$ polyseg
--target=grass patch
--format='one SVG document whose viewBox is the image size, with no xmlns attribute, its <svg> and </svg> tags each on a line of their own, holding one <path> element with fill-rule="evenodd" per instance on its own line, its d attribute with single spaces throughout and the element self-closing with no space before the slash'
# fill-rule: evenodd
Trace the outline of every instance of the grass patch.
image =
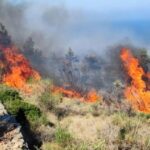
<svg viewBox="0 0 150 150">
<path fill-rule="evenodd" d="M 48 90 L 44 91 L 40 97 L 40 102 L 46 109 L 51 110 L 55 109 L 55 108 L 57 105 L 58 104 L 61 102 L 62 96 L 61 94 L 56 94 L 49 91 L 51 90 Z"/>
<path fill-rule="evenodd" d="M 5 86 L 2 86 L 1 84 L 0 89 L 0 100 L 3 104 L 5 101 L 12 100 L 12 101 L 15 100 L 22 100 L 22 99 L 17 91 L 11 89 Z"/>
<path fill-rule="evenodd" d="M 128 118 L 127 114 L 123 112 L 117 112 L 113 114 L 112 117 L 112 122 L 114 125 L 121 126 L 125 123 Z"/>
<path fill-rule="evenodd" d="M 14 116 L 16 117 L 18 114 L 20 110 L 24 113 L 31 126 L 31 127 L 43 124 L 47 124 L 48 122 L 44 116 L 41 112 L 39 108 L 31 104 L 24 102 L 22 98 L 20 97 L 18 92 L 9 88 L 3 87 L 1 87 L 0 90 L 0 100 L 3 104 L 8 112 L 9 113 Z"/>
<path fill-rule="evenodd" d="M 48 143 L 43 143 L 42 150 L 64 150 L 59 144 L 55 143 L 46 142 Z"/>
<path fill-rule="evenodd" d="M 137 113 L 137 115 L 139 118 L 147 120 L 148 119 L 149 121 L 150 117 L 150 114 L 141 113 Z"/>
<path fill-rule="evenodd" d="M 55 134 L 55 138 L 56 142 L 64 146 L 66 146 L 70 144 L 72 140 L 72 136 L 71 135 L 67 130 L 60 127 L 59 126 L 56 130 Z"/>
</svg>

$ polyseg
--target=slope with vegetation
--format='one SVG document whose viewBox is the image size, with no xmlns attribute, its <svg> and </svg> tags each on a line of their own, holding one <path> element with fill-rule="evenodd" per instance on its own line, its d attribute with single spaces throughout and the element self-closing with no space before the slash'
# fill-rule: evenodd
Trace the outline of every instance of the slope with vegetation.
<svg viewBox="0 0 150 150">
<path fill-rule="evenodd" d="M 150 150 L 150 114 L 135 112 L 123 97 L 124 84 L 117 80 L 111 90 L 112 94 L 105 93 L 102 99 L 97 99 L 92 104 L 80 99 L 85 98 L 85 93 L 89 90 L 88 87 L 90 85 L 98 90 L 105 84 L 100 82 L 111 81 L 111 83 L 122 74 L 122 68 L 115 69 L 119 60 L 115 61 L 113 65 L 106 64 L 96 56 L 91 56 L 85 57 L 84 63 L 82 67 L 79 65 L 79 61 L 70 48 L 61 64 L 61 69 L 57 68 L 60 72 L 57 83 L 68 83 L 66 87 L 74 90 L 79 93 L 83 93 L 83 96 L 75 98 L 74 96 L 67 98 L 60 92 L 53 92 L 52 87 L 55 85 L 48 79 L 41 79 L 39 74 L 32 67 L 33 66 L 43 73 L 43 77 L 48 75 L 47 69 L 44 68 L 45 64 L 45 58 L 38 50 L 34 48 L 34 43 L 30 38 L 26 43 L 22 52 L 17 48 L 14 45 L 4 26 L 0 24 L 0 48 L 1 52 L 0 55 L 1 59 L 0 66 L 0 101 L 8 112 L 21 126 L 21 132 L 25 141 L 28 145 L 29 149 L 34 150 L 40 149 L 43 150 L 118 150 Z M 144 51 L 140 58 L 142 63 L 136 63 L 135 71 L 138 70 L 140 65 L 144 68 L 142 72 L 144 72 L 145 78 L 140 75 L 139 79 L 146 83 L 142 91 L 149 91 L 149 79 L 148 69 L 149 59 Z M 116 48 L 114 53 L 110 54 L 112 59 L 116 60 Z M 109 71 L 109 78 L 105 79 L 106 75 Z M 5 132 L 2 136 L 0 133 L 0 139 L 4 138 Z M 50 65 L 50 67 L 55 68 L 56 63 L 53 62 L 54 66 Z M 31 62 L 32 66 L 25 57 L 26 56 Z M 9 150 L 14 149 L 10 145 Z M 137 84 L 135 84 L 133 89 L 135 89 Z M 102 79 L 97 78 L 101 75 Z M 117 50 L 117 59 L 119 53 Z M 111 55 L 115 55 L 114 59 Z M 104 65 L 103 69 L 100 67 Z M 103 72 L 104 69 L 107 72 Z M 103 75 L 99 73 L 105 73 Z"/>
<path fill-rule="evenodd" d="M 25 94 L 9 88 L 5 86 L 1 85 L 0 92 L 0 98 L 1 102 L 5 107 L 10 114 L 16 117 L 16 119 L 22 126 L 22 131 L 25 140 L 28 144 L 30 149 L 56 150 L 114 150 L 118 149 L 145 150 L 150 150 L 150 115 L 141 113 L 134 112 L 133 110 L 127 109 L 123 109 L 126 104 L 121 103 L 122 107 L 118 107 L 114 104 L 109 106 L 99 101 L 95 103 L 90 103 L 82 102 L 77 99 L 73 98 L 66 98 L 62 95 L 50 92 L 51 82 L 47 80 L 41 80 L 41 81 L 29 83 L 33 90 L 31 94 Z"/>
</svg>

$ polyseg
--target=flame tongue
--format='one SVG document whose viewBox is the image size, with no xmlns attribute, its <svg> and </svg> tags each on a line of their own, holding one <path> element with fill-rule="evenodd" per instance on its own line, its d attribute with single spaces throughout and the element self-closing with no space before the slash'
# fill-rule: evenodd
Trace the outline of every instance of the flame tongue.
<svg viewBox="0 0 150 150">
<path fill-rule="evenodd" d="M 72 90 L 68 90 L 61 87 L 56 87 L 55 85 L 52 89 L 53 92 L 55 93 L 59 93 L 64 95 L 65 96 L 70 98 L 75 97 L 80 98 L 81 97 L 80 93 L 75 92 L 77 91 Z"/>
<path fill-rule="evenodd" d="M 86 100 L 89 102 L 95 102 L 99 100 L 100 98 L 101 100 L 101 98 L 93 88 L 92 90 L 91 90 L 87 93 Z"/>
<path fill-rule="evenodd" d="M 150 91 L 145 88 L 147 88 L 146 85 L 145 81 L 143 79 L 144 76 L 148 76 L 150 74 L 147 75 L 144 71 L 142 67 L 141 67 L 139 62 L 137 58 L 134 57 L 132 53 L 131 53 L 129 49 L 123 48 L 121 52 L 121 53 L 120 57 L 122 61 L 126 71 L 127 71 L 127 73 L 131 79 L 131 85 L 130 85 L 127 87 L 126 88 L 124 94 L 125 92 L 125 96 L 130 102 L 135 109 L 140 111 L 150 113 Z"/>
<path fill-rule="evenodd" d="M 62 87 L 60 87 L 54 86 L 52 89 L 52 90 L 54 93 L 58 93 L 62 94 L 67 97 L 72 98 L 77 98 L 81 100 L 82 101 L 91 102 L 95 102 L 101 99 L 101 98 L 94 89 L 93 89 L 86 94 L 82 94 L 74 90 L 69 89 L 69 90 Z"/>
<path fill-rule="evenodd" d="M 21 54 L 20 54 L 18 49 L 14 46 L 10 46 L 6 48 L 2 47 L 4 48 L 1 47 L 2 57 L 0 68 L 4 70 L 2 76 L 2 82 L 3 82 L 8 85 L 12 87 L 14 87 L 25 91 L 29 91 L 30 90 L 27 85 L 26 83 L 29 78 L 32 77 L 37 80 L 41 79 L 40 78 L 40 75 L 34 70 L 32 68 L 26 58 Z"/>
</svg>

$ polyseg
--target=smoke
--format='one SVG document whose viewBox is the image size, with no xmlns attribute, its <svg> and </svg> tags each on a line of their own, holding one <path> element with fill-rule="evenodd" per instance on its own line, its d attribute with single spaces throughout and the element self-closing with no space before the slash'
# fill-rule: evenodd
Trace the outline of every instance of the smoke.
<svg viewBox="0 0 150 150">
<path fill-rule="evenodd" d="M 121 23 L 119 28 L 119 23 L 113 21 L 110 16 L 105 21 L 103 14 L 98 15 L 92 12 L 86 12 L 81 9 L 77 9 L 69 8 L 64 3 L 46 2 L 38 0 L 29 1 L 25 0 L 19 2 L 15 2 L 11 0 L 0 0 L 0 20 L 6 27 L 13 40 L 23 51 L 27 58 L 31 61 L 32 65 L 40 71 L 45 70 L 43 71 L 46 75 L 48 74 L 49 76 L 61 78 L 61 73 L 59 76 L 58 73 L 64 61 L 65 53 L 67 53 L 68 48 L 71 47 L 80 60 L 78 64 L 80 72 L 81 81 L 85 81 L 84 84 L 92 86 L 96 86 L 98 89 L 101 86 L 107 87 L 111 84 L 117 79 L 122 79 L 123 81 L 122 68 L 120 62 L 119 53 L 121 46 L 115 46 L 120 44 L 127 45 L 136 45 L 140 47 L 149 47 L 149 45 L 142 41 L 140 37 L 136 36 L 132 28 L 127 27 L 126 29 Z M 32 37 L 34 43 L 33 48 L 30 44 L 30 41 L 27 41 L 28 37 Z M 93 70 L 93 66 L 99 66 L 98 69 Z M 24 52 L 29 48 L 32 53 Z M 85 75 L 84 71 L 85 67 L 88 70 Z M 72 75 L 74 73 L 72 69 L 71 71 Z M 113 45 L 113 47 L 107 47 Z M 42 54 L 38 52 L 40 50 Z M 93 53 L 95 55 L 93 58 Z"/>
<path fill-rule="evenodd" d="M 65 45 L 64 36 L 64 31 L 66 27 L 67 29 L 67 21 L 69 18 L 69 14 L 66 8 L 62 5 L 49 6 L 45 4 L 42 4 L 42 5 L 38 2 L 31 2 L 23 1 L 19 3 L 7 0 L 1 0 L 0 3 L 0 22 L 4 24 L 12 38 L 14 42 L 18 44 L 21 47 L 28 37 L 32 37 L 36 43 L 37 47 L 38 47 L 44 52 L 47 54 L 50 51 L 55 51 L 59 49 L 63 49 L 63 45 Z"/>
<path fill-rule="evenodd" d="M 0 0 L 0 20 L 6 27 L 12 37 L 13 41 L 21 47 L 28 37 L 32 37 L 35 42 L 36 46 L 42 50 L 47 55 L 51 55 L 51 52 L 60 52 L 65 51 L 70 47 L 78 53 L 84 55 L 89 51 L 94 51 L 98 53 L 103 54 L 104 50 L 108 46 L 116 44 L 121 42 L 122 43 L 128 39 L 132 40 L 131 42 L 136 45 L 141 46 L 148 46 L 134 33 L 133 26 L 127 26 L 125 21 L 124 26 L 119 22 L 115 21 L 111 17 L 104 13 L 98 14 L 92 11 L 88 12 L 83 9 L 79 8 L 74 9 L 67 6 L 67 5 L 64 1 L 48 2 L 39 0 L 35 1 L 35 0 L 31 1 L 25 0 L 15 2 L 11 0 Z M 109 17 L 104 20 L 104 16 Z M 117 25 L 120 24 L 120 27 Z"/>
<path fill-rule="evenodd" d="M 24 12 L 26 8 L 26 6 L 27 5 L 23 4 L 14 5 L 7 0 L 1 0 L 0 3 L 0 22 L 4 24 L 6 27 L 8 31 L 12 37 L 13 40 L 18 44 L 22 42 L 23 42 L 23 41 L 26 36 L 24 36 L 25 27 L 24 20 L 24 13 L 26 12 Z"/>
</svg>

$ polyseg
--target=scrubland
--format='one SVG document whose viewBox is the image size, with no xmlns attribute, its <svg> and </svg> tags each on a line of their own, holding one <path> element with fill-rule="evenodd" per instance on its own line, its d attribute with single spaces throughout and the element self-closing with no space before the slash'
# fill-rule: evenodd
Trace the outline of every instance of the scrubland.
<svg viewBox="0 0 150 150">
<path fill-rule="evenodd" d="M 15 116 L 17 120 L 21 125 L 25 135 L 25 139 L 29 145 L 29 148 L 35 149 L 50 150 L 150 150 L 150 115 L 134 111 L 129 107 L 126 103 L 124 99 L 118 108 L 115 104 L 106 105 L 102 99 L 94 103 L 82 102 L 76 98 L 67 98 L 60 94 L 52 93 L 50 89 L 52 82 L 48 80 L 42 80 L 37 82 L 30 82 L 28 83 L 32 89 L 32 93 L 27 93 L 21 92 L 3 85 L 0 86 L 0 100 L 10 114 Z M 33 136 L 28 135 L 30 130 Z"/>
</svg>

